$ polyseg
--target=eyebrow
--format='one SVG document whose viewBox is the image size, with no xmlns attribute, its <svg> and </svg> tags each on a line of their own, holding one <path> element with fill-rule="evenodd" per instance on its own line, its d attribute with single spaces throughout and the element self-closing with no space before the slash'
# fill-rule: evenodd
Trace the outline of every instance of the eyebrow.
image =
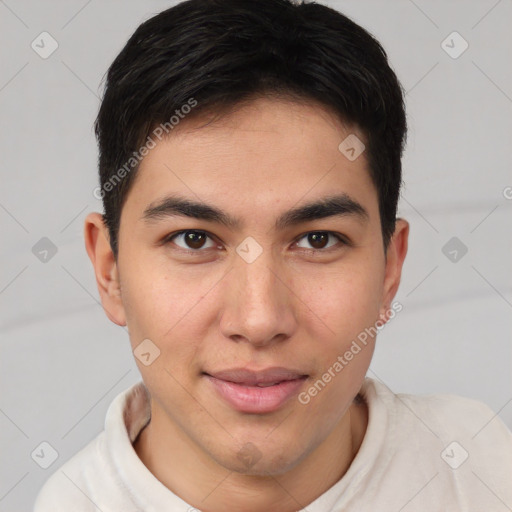
<svg viewBox="0 0 512 512">
<path fill-rule="evenodd" d="M 275 230 L 283 230 L 288 227 L 324 218 L 346 216 L 354 217 L 363 222 L 369 220 L 369 215 L 366 209 L 358 202 L 345 194 L 339 194 L 325 197 L 295 208 L 283 213 L 276 221 Z M 232 230 L 240 230 L 243 224 L 241 220 L 233 217 L 215 206 L 200 202 L 193 201 L 187 198 L 177 195 L 172 195 L 164 198 L 156 203 L 152 203 L 145 209 L 141 218 L 146 222 L 158 221 L 165 218 L 179 216 L 203 220 L 221 224 Z"/>
</svg>

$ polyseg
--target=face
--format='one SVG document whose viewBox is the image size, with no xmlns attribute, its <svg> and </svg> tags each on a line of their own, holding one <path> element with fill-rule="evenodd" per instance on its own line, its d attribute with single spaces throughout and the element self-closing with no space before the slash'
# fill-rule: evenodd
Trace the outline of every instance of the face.
<svg viewBox="0 0 512 512">
<path fill-rule="evenodd" d="M 114 285 L 102 292 L 102 300 L 111 319 L 120 325 L 127 324 L 134 351 L 145 340 L 151 340 L 147 365 L 135 359 L 152 398 L 152 419 L 171 432 L 178 432 L 194 450 L 228 469 L 253 474 L 279 474 L 291 469 L 319 447 L 337 429 L 361 386 L 374 350 L 374 340 L 370 336 L 357 352 L 353 344 L 358 335 L 381 319 L 397 289 L 404 250 L 393 240 L 385 260 L 376 190 L 370 178 L 364 152 L 352 162 L 337 147 L 351 133 L 365 140 L 357 129 L 345 127 L 319 106 L 260 99 L 209 125 L 183 121 L 167 140 L 160 141 L 143 160 L 122 211 L 119 235 L 119 255 L 109 274 L 120 289 L 113 293 Z M 178 199 L 208 205 L 210 209 L 180 206 Z"/>
</svg>

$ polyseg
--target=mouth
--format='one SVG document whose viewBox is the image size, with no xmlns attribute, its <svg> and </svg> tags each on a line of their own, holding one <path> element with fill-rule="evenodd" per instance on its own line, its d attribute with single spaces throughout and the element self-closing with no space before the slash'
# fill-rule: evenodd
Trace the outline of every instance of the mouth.
<svg viewBox="0 0 512 512">
<path fill-rule="evenodd" d="M 307 379 L 308 375 L 295 370 L 278 367 L 255 371 L 239 368 L 208 373 L 204 372 L 203 375 L 212 386 L 216 393 L 233 408 L 241 412 L 259 414 L 273 412 L 281 408 L 292 397 L 297 394 Z"/>
</svg>

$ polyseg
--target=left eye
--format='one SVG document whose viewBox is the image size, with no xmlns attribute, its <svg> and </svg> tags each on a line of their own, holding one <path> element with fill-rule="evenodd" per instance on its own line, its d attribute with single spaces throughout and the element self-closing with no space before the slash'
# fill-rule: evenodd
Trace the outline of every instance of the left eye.
<svg viewBox="0 0 512 512">
<path fill-rule="evenodd" d="M 334 233 L 327 231 L 319 231 L 317 232 L 311 232 L 304 235 L 300 240 L 305 239 L 309 244 L 313 246 L 311 250 L 321 250 L 329 248 L 337 244 L 333 242 L 331 245 L 327 245 L 329 237 L 335 238 L 337 242 L 345 243 L 343 239 L 338 235 Z M 300 248 L 300 241 L 296 243 Z M 311 248 L 305 247 L 309 250 Z"/>
</svg>

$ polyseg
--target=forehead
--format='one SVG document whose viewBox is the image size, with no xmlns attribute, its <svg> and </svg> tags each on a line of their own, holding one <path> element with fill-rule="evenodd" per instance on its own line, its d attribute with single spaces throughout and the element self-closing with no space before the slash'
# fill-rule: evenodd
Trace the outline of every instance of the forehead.
<svg viewBox="0 0 512 512">
<path fill-rule="evenodd" d="M 262 214 L 269 205 L 285 208 L 301 201 L 308 202 L 316 198 L 337 193 L 347 194 L 366 206 L 370 213 L 376 207 L 377 195 L 368 171 L 365 152 L 355 159 L 346 158 L 344 140 L 364 142 L 364 136 L 360 130 L 343 124 L 324 107 L 314 103 L 305 104 L 273 99 L 262 98 L 245 105 L 210 123 L 204 118 L 183 119 L 168 137 L 158 142 L 142 161 L 126 202 L 140 211 L 165 194 L 174 193 L 221 206 L 223 210 L 239 213 L 248 210 Z"/>
</svg>

